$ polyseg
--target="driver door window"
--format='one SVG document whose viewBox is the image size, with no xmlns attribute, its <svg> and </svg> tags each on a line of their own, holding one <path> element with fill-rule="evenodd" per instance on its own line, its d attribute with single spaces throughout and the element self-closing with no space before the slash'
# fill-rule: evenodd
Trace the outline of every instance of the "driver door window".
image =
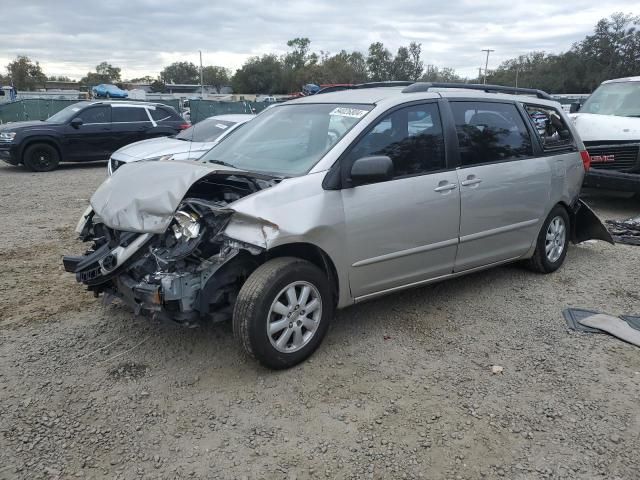
<svg viewBox="0 0 640 480">
<path fill-rule="evenodd" d="M 96 124 L 107 124 L 111 122 L 110 113 L 110 107 L 106 106 L 96 106 L 87 109 L 81 112 L 79 116 L 83 120 L 83 125 Z"/>
<path fill-rule="evenodd" d="M 399 178 L 425 174 L 445 169 L 445 154 L 443 133 L 437 103 L 414 105 L 396 110 L 380 119 L 366 135 L 360 139 L 348 155 L 346 161 L 350 166 L 356 159 L 368 156 L 383 155 L 390 157 L 394 166 L 394 178 Z"/>
</svg>

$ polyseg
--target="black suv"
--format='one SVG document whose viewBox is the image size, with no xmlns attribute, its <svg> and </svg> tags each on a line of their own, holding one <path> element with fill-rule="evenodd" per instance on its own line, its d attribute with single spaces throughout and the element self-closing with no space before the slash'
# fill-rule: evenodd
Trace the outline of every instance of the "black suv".
<svg viewBox="0 0 640 480">
<path fill-rule="evenodd" d="M 172 135 L 189 126 L 172 107 L 155 103 L 120 101 L 91 101 L 76 103 L 65 108 L 44 121 L 28 121 L 11 123 L 0 127 L 0 159 L 14 165 L 23 164 L 33 171 L 49 171 L 55 169 L 61 161 L 74 162 L 105 160 L 115 151 L 125 145 L 148 138 Z"/>
</svg>

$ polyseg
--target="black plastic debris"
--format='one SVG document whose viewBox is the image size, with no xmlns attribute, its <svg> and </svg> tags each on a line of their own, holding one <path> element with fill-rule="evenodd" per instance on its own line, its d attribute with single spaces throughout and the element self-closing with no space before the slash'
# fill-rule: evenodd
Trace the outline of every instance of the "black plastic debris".
<svg viewBox="0 0 640 480">
<path fill-rule="evenodd" d="M 621 221 L 615 220 L 606 220 L 607 227 L 612 236 L 617 243 L 621 243 L 640 246 L 640 216 Z"/>
<path fill-rule="evenodd" d="M 585 318 L 598 314 L 599 312 L 588 310 L 576 308 L 568 308 L 562 311 L 565 320 L 567 325 L 570 329 L 581 332 L 590 333 L 606 333 L 600 330 L 585 326 L 579 323 L 579 321 Z"/>
<path fill-rule="evenodd" d="M 594 315 L 603 313 L 591 310 L 576 308 L 566 308 L 562 313 L 568 328 L 577 331 L 587 333 L 606 333 L 604 331 L 586 326 L 581 324 L 580 321 Z M 621 315 L 617 317 L 623 320 L 633 329 L 640 331 L 640 316 L 628 315 Z"/>
</svg>

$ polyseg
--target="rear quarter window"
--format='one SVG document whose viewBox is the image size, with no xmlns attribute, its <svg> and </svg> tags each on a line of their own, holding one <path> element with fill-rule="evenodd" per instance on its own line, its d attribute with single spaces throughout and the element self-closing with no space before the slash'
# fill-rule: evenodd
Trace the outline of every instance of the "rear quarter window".
<svg viewBox="0 0 640 480">
<path fill-rule="evenodd" d="M 176 112 L 171 109 L 163 107 L 157 107 L 154 109 L 149 109 L 152 119 L 157 122 L 164 121 L 180 121 L 182 120 Z"/>
<path fill-rule="evenodd" d="M 575 141 L 563 117 L 558 110 L 552 107 L 528 104 L 524 107 L 540 138 L 544 151 L 571 150 L 576 150 Z"/>
</svg>

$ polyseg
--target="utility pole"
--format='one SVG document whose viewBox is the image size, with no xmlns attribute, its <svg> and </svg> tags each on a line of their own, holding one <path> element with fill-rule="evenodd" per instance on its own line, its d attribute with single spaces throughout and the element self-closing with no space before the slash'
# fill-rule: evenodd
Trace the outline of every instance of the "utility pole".
<svg viewBox="0 0 640 480">
<path fill-rule="evenodd" d="M 483 49 L 480 51 L 486 52 L 486 58 L 484 74 L 484 78 L 483 83 L 486 84 L 486 80 L 488 68 L 488 63 L 489 55 L 490 53 L 496 51 L 493 49 Z"/>
<path fill-rule="evenodd" d="M 515 87 L 518 88 L 518 81 L 519 71 L 519 67 L 516 67 L 516 72 L 515 83 Z"/>
<path fill-rule="evenodd" d="M 203 100 L 204 98 L 204 94 L 203 75 L 202 54 L 201 49 L 200 51 L 199 49 L 200 61 L 200 76 L 201 96 Z"/>
<path fill-rule="evenodd" d="M 482 67 L 478 67 L 478 72 L 479 70 L 478 77 L 478 82 L 480 82 L 480 80 L 482 77 Z"/>
</svg>

